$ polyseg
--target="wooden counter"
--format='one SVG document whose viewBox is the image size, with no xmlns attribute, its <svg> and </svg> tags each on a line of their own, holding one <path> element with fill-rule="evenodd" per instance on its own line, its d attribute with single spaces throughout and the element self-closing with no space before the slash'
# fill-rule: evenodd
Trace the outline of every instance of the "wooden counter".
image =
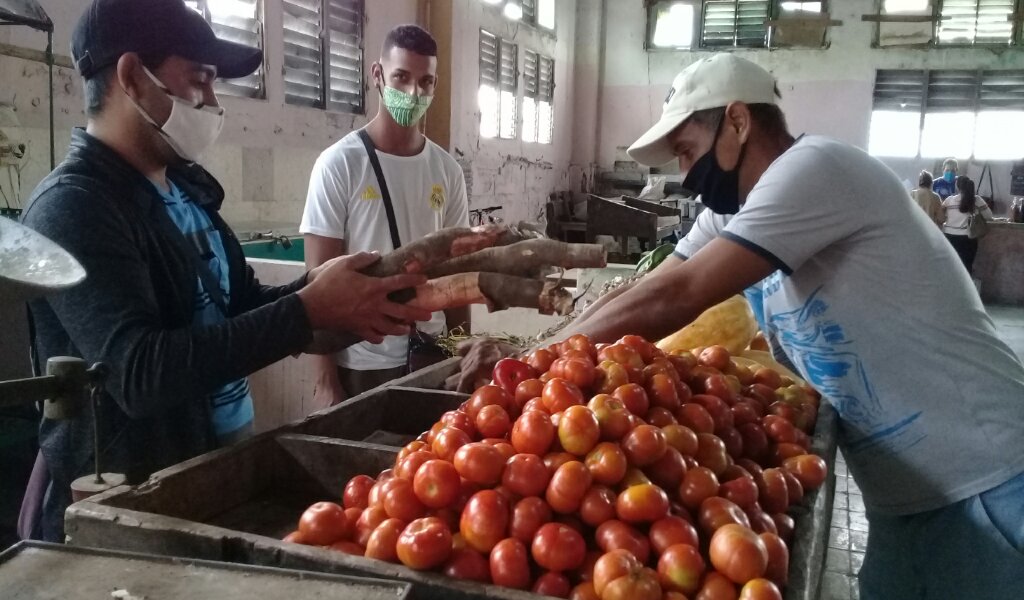
<svg viewBox="0 0 1024 600">
<path fill-rule="evenodd" d="M 1024 223 L 997 223 L 989 223 L 989 232 L 980 240 L 978 253 L 974 265 L 973 276 L 981 281 L 981 298 L 987 303 L 1014 305 L 1024 304 Z"/>
</svg>

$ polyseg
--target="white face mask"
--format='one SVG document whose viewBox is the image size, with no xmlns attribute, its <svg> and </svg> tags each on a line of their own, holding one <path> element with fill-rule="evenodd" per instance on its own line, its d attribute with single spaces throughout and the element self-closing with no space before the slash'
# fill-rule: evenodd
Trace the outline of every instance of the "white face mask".
<svg viewBox="0 0 1024 600">
<path fill-rule="evenodd" d="M 127 97 L 147 122 L 156 127 L 164 139 L 181 159 L 195 163 L 203 153 L 215 143 L 223 128 L 225 117 L 224 107 L 205 106 L 201 104 L 193 105 L 187 101 L 176 96 L 147 69 L 143 68 L 152 81 L 172 100 L 172 108 L 168 120 L 161 127 L 131 96 Z"/>
</svg>

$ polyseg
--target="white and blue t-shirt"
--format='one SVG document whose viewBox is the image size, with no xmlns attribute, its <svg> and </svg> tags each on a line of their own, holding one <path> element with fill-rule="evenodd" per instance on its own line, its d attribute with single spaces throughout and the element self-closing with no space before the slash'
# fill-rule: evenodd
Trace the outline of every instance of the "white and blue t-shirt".
<svg viewBox="0 0 1024 600">
<path fill-rule="evenodd" d="M 909 514 L 935 509 L 996 487 L 1024 471 L 1024 367 L 1009 347 L 999 339 L 969 276 L 947 240 L 907 194 L 898 177 L 881 163 L 855 147 L 822 136 L 805 136 L 770 165 L 735 216 L 727 217 L 702 213 L 690 234 L 676 248 L 680 255 L 693 258 L 708 241 L 721 236 L 760 254 L 779 268 L 746 296 L 754 303 L 767 336 L 780 345 L 800 373 L 834 406 L 840 417 L 840 445 L 869 509 L 892 514 Z"/>
<path fill-rule="evenodd" d="M 213 225 L 208 215 L 172 182 L 168 182 L 170 186 L 170 191 L 158 189 L 170 217 L 218 281 L 225 301 L 229 301 L 230 288 L 228 264 L 220 232 Z M 253 403 L 247 379 L 242 378 L 229 383 L 212 393 L 210 397 L 214 430 L 218 436 L 228 435 L 250 424 L 254 417 Z M 193 326 L 198 327 L 213 325 L 224 322 L 226 317 L 204 288 L 202 281 L 197 275 L 197 280 Z"/>
</svg>

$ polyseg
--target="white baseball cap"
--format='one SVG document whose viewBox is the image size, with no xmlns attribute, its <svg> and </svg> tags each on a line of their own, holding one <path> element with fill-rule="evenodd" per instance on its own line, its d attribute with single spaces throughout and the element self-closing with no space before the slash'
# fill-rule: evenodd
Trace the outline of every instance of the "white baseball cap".
<svg viewBox="0 0 1024 600">
<path fill-rule="evenodd" d="M 763 68 L 748 60 L 726 53 L 722 53 L 700 60 L 689 66 L 677 75 L 665 103 L 661 119 L 628 149 L 629 156 L 641 164 L 652 166 L 660 166 L 675 159 L 674 153 L 666 137 L 697 111 L 723 107 L 733 102 L 743 102 L 749 104 L 777 104 L 777 90 L 775 78 Z"/>
</svg>

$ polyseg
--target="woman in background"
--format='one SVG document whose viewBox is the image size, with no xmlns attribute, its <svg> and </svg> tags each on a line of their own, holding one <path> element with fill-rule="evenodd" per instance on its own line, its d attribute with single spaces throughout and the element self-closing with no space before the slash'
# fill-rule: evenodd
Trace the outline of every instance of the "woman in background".
<svg viewBox="0 0 1024 600">
<path fill-rule="evenodd" d="M 911 196 L 917 204 L 934 223 L 941 229 L 946 217 L 945 209 L 943 207 L 942 201 L 938 194 L 932 191 L 933 177 L 929 171 L 923 169 L 919 176 L 919 187 L 911 191 Z"/>
<path fill-rule="evenodd" d="M 978 247 L 978 240 L 970 238 L 968 234 L 969 218 L 975 214 L 979 214 L 987 221 L 994 219 L 991 210 L 983 199 L 978 198 L 975 193 L 975 183 L 969 178 L 965 176 L 959 176 L 956 180 L 956 189 L 959 193 L 948 197 L 942 202 L 946 215 L 943 231 L 970 274 Z"/>
</svg>

